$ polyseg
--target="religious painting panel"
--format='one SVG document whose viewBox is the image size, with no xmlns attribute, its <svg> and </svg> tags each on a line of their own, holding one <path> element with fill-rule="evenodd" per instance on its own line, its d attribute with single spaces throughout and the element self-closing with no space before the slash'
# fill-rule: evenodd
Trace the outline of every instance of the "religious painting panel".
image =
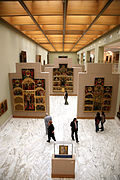
<svg viewBox="0 0 120 180">
<path fill-rule="evenodd" d="M 53 92 L 63 92 L 63 89 L 68 91 L 69 92 L 73 92 L 73 68 L 67 68 L 67 64 L 59 64 L 59 68 L 53 68 Z"/>
<path fill-rule="evenodd" d="M 45 91 L 45 79 L 36 79 L 34 80 L 35 84 L 35 89 L 38 88 L 43 88 Z"/>
<path fill-rule="evenodd" d="M 42 104 L 40 103 L 44 104 L 45 102 L 45 97 L 36 97 L 36 104 Z"/>
<path fill-rule="evenodd" d="M 29 91 L 27 92 L 25 92 L 24 95 L 24 110 L 27 111 L 35 111 L 35 106 L 34 97 L 34 93 Z"/>
<path fill-rule="evenodd" d="M 45 96 L 45 90 L 42 88 L 37 88 L 35 91 L 35 96 Z"/>
<path fill-rule="evenodd" d="M 40 111 L 45 112 L 45 105 L 41 104 L 40 105 L 36 105 L 36 111 Z"/>
<path fill-rule="evenodd" d="M 85 100 L 85 105 L 93 105 L 93 100 Z"/>
<path fill-rule="evenodd" d="M 60 73 L 58 68 L 53 68 L 53 76 L 58 76 L 62 73 Z"/>
<path fill-rule="evenodd" d="M 31 78 L 27 78 L 23 80 L 22 85 L 23 86 L 23 90 L 34 90 L 35 88 L 35 83 Z"/>
<path fill-rule="evenodd" d="M 111 102 L 112 92 L 112 86 L 104 86 L 104 93 L 103 98 L 102 111 L 109 111 L 111 106 Z"/>
<path fill-rule="evenodd" d="M 15 104 L 19 103 L 23 103 L 23 97 L 16 97 L 15 96 L 14 101 Z"/>
<path fill-rule="evenodd" d="M 104 78 L 100 78 L 102 77 L 98 78 L 95 78 L 95 82 L 94 93 L 94 100 L 93 111 L 100 111 L 102 107 L 102 101 L 104 90 Z"/>
<path fill-rule="evenodd" d="M 7 100 L 4 100 L 4 101 L 0 103 L 0 116 L 4 114 L 7 110 L 8 108 L 7 104 Z"/>
<path fill-rule="evenodd" d="M 93 98 L 94 88 L 94 86 L 85 86 L 85 97 L 88 93 L 88 95 L 91 94 Z"/>
<path fill-rule="evenodd" d="M 60 145 L 59 148 L 59 154 L 68 154 L 68 146 L 62 145 Z"/>
<path fill-rule="evenodd" d="M 108 112 L 109 111 L 111 107 L 109 106 L 104 106 L 103 104 L 102 109 L 103 112 Z"/>
<path fill-rule="evenodd" d="M 16 111 L 23 111 L 24 109 L 23 105 L 21 104 L 15 104 L 14 109 Z"/>
<path fill-rule="evenodd" d="M 26 78 L 30 78 L 34 79 L 34 69 L 22 69 L 22 79 L 24 80 Z"/>
<path fill-rule="evenodd" d="M 21 88 L 15 88 L 13 91 L 14 96 L 22 96 L 23 94 L 23 92 Z"/>
<path fill-rule="evenodd" d="M 14 100 L 14 110 L 17 111 L 41 111 L 41 112 L 45 111 L 46 107 L 45 96 L 45 79 L 34 79 L 34 69 L 22 69 L 22 79 L 12 79 L 12 84 Z"/>
<path fill-rule="evenodd" d="M 98 77 L 100 78 L 95 78 L 95 81 L 94 86 L 101 85 L 99 86 L 104 86 L 104 78 L 102 77 Z"/>
<path fill-rule="evenodd" d="M 88 112 L 86 111 L 92 111 L 93 109 L 93 103 L 94 91 L 94 87 L 92 86 L 85 86 L 85 100 L 84 104 L 85 108 L 84 106 L 84 111 Z"/>
<path fill-rule="evenodd" d="M 93 106 L 84 106 L 84 111 L 87 112 L 92 112 L 93 110 Z"/>
<path fill-rule="evenodd" d="M 95 81 L 94 86 L 85 86 L 85 93 L 84 110 L 86 112 L 103 111 L 108 112 L 110 110 L 111 104 L 112 90 L 112 86 L 104 86 L 104 78 L 102 77 L 98 78 L 95 78 Z"/>
<path fill-rule="evenodd" d="M 13 79 L 12 81 L 13 89 L 15 88 L 19 88 L 17 87 L 22 88 L 22 79 Z"/>
<path fill-rule="evenodd" d="M 73 76 L 73 68 L 68 68 L 67 71 L 67 75 L 69 76 Z"/>
</svg>

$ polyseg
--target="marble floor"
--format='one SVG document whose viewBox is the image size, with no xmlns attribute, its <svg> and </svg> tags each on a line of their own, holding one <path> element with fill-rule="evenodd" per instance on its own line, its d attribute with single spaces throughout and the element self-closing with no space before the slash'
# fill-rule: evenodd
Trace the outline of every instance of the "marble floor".
<svg viewBox="0 0 120 180">
<path fill-rule="evenodd" d="M 105 124 L 105 131 L 103 132 L 95 133 L 94 120 L 79 120 L 79 128 L 78 132 L 79 136 L 79 144 L 72 142 L 71 138 L 70 123 L 77 113 L 77 97 L 73 96 L 69 97 L 69 105 L 67 106 L 64 105 L 64 100 L 62 96 L 50 96 L 50 113 L 53 119 L 53 123 L 55 127 L 55 134 L 57 141 L 68 141 L 73 143 L 73 152 L 76 158 L 75 171 L 75 180 L 120 180 L 120 127 L 115 120 L 107 120 Z M 0 132 L 0 180 L 51 180 L 51 158 L 54 151 L 54 142 L 52 139 L 51 143 L 47 143 L 47 137 L 45 134 L 44 119 L 34 119 L 12 118 L 5 126 Z M 67 180 L 67 178 L 61 178 L 61 180 Z M 56 180 L 60 179 L 53 178 Z"/>
</svg>

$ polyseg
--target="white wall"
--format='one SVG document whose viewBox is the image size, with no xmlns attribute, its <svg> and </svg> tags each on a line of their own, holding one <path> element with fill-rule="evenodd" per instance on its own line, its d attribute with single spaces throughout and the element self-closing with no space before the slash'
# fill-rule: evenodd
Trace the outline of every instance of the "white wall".
<svg viewBox="0 0 120 180">
<path fill-rule="evenodd" d="M 46 60 L 47 62 L 47 51 L 43 49 L 31 40 L 12 28 L 8 25 L 1 21 L 0 22 L 0 102 L 1 102 L 6 99 L 7 99 L 8 104 L 8 108 L 7 112 L 0 116 L 0 125 L 1 125 L 12 115 L 11 108 L 10 98 L 9 83 L 8 73 L 11 73 L 16 72 L 16 63 L 19 63 L 19 55 L 22 50 L 26 51 L 27 53 L 27 62 L 36 62 L 36 57 L 37 53 L 40 53 L 42 55 L 42 59 Z"/>
<path fill-rule="evenodd" d="M 99 60 L 100 57 L 98 57 L 99 55 L 99 47 L 104 47 L 106 45 L 111 44 L 115 42 L 120 41 L 120 26 L 116 27 L 116 28 L 112 30 L 108 33 L 102 37 L 97 40 L 96 40 L 92 43 L 81 50 L 76 54 L 79 54 L 80 56 L 81 53 L 93 50 L 94 48 L 95 50 L 95 63 L 96 63 L 100 62 L 98 61 L 103 62 L 100 58 Z M 119 79 L 119 88 L 117 101 L 116 112 L 118 111 L 120 103 L 120 76 Z M 120 73 L 120 59 L 119 61 L 119 75 Z"/>
<path fill-rule="evenodd" d="M 94 48 L 95 50 L 95 63 L 99 62 L 97 61 L 100 60 L 100 62 L 104 62 L 103 61 L 99 59 L 98 54 L 99 56 L 99 47 L 103 47 L 109 44 L 116 43 L 114 42 L 120 41 L 120 26 L 116 27 L 116 28 L 112 30 L 108 33 L 100 38 L 99 38 L 92 43 L 76 53 L 80 55 L 82 53 L 93 50 Z"/>
<path fill-rule="evenodd" d="M 47 53 L 49 53 L 45 50 L 41 48 L 39 47 L 41 46 L 37 46 L 36 54 L 39 55 L 41 55 L 41 61 L 43 66 L 43 60 L 45 60 L 45 64 L 47 64 Z"/>
</svg>

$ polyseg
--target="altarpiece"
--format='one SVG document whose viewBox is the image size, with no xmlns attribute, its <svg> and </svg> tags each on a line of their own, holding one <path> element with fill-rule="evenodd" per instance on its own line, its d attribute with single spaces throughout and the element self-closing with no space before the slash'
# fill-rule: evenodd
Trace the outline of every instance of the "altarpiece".
<svg viewBox="0 0 120 180">
<path fill-rule="evenodd" d="M 107 112 L 109 111 L 111 107 L 112 91 L 112 86 L 104 86 L 104 78 L 102 77 L 98 77 L 100 78 L 95 78 L 94 85 L 95 86 L 85 86 L 85 98 L 84 107 L 84 111 L 87 112 L 102 111 Z"/>
<path fill-rule="evenodd" d="M 69 92 L 73 92 L 73 68 L 69 68 L 68 69 L 67 64 L 59 64 L 59 68 L 53 68 L 53 92 L 62 92 L 63 90 L 63 89 L 68 91 Z"/>
<path fill-rule="evenodd" d="M 46 82 L 48 82 L 48 79 L 45 78 L 47 77 L 46 75 L 39 72 L 37 71 L 35 67 L 27 67 L 27 65 L 26 64 L 26 68 L 20 68 L 21 76 L 21 78 L 15 78 L 13 75 L 12 77 L 10 76 L 11 89 L 13 106 L 13 112 L 23 112 L 22 115 L 26 111 L 25 116 L 28 115 L 32 117 L 33 115 L 35 118 L 35 112 L 39 112 L 39 114 L 44 113 L 48 111 L 48 109 L 46 109 L 46 104 L 48 104 L 48 97 L 46 97 L 46 94 L 50 94 L 48 93 L 50 92 L 46 93 Z M 39 77 L 35 77 L 35 74 L 39 73 Z M 37 116 L 38 118 L 38 113 Z M 38 62 L 37 64 L 39 64 Z M 20 117 L 20 113 L 19 114 Z"/>
</svg>

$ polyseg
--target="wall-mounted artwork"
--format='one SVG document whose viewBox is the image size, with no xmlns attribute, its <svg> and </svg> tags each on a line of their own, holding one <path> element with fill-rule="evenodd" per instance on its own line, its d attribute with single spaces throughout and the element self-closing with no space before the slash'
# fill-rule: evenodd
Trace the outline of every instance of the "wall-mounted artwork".
<svg viewBox="0 0 120 180">
<path fill-rule="evenodd" d="M 20 61 L 21 63 L 25 63 L 27 60 L 26 51 L 21 51 L 20 56 Z"/>
<path fill-rule="evenodd" d="M 14 110 L 17 111 L 27 111 L 32 112 L 37 111 L 44 112 L 46 110 L 45 93 L 45 79 L 34 79 L 34 69 L 22 69 L 22 79 L 12 79 L 12 84 L 14 100 Z"/>
<path fill-rule="evenodd" d="M 67 68 L 67 64 L 59 64 L 59 68 L 53 68 L 53 92 L 62 92 L 63 90 L 63 88 L 69 92 L 73 92 L 73 68 Z"/>
<path fill-rule="evenodd" d="M 4 100 L 4 101 L 0 103 L 0 116 L 4 114 L 7 110 L 8 108 L 7 104 L 7 100 Z"/>
<path fill-rule="evenodd" d="M 41 55 L 36 55 L 36 62 L 40 62 L 41 64 Z"/>
<path fill-rule="evenodd" d="M 104 86 L 104 78 L 102 77 L 103 78 L 99 77 L 101 78 L 95 78 L 94 86 L 85 86 L 85 93 L 84 110 L 85 112 L 89 112 L 100 111 L 108 112 L 110 110 L 111 106 L 112 89 L 112 86 Z"/>
</svg>

